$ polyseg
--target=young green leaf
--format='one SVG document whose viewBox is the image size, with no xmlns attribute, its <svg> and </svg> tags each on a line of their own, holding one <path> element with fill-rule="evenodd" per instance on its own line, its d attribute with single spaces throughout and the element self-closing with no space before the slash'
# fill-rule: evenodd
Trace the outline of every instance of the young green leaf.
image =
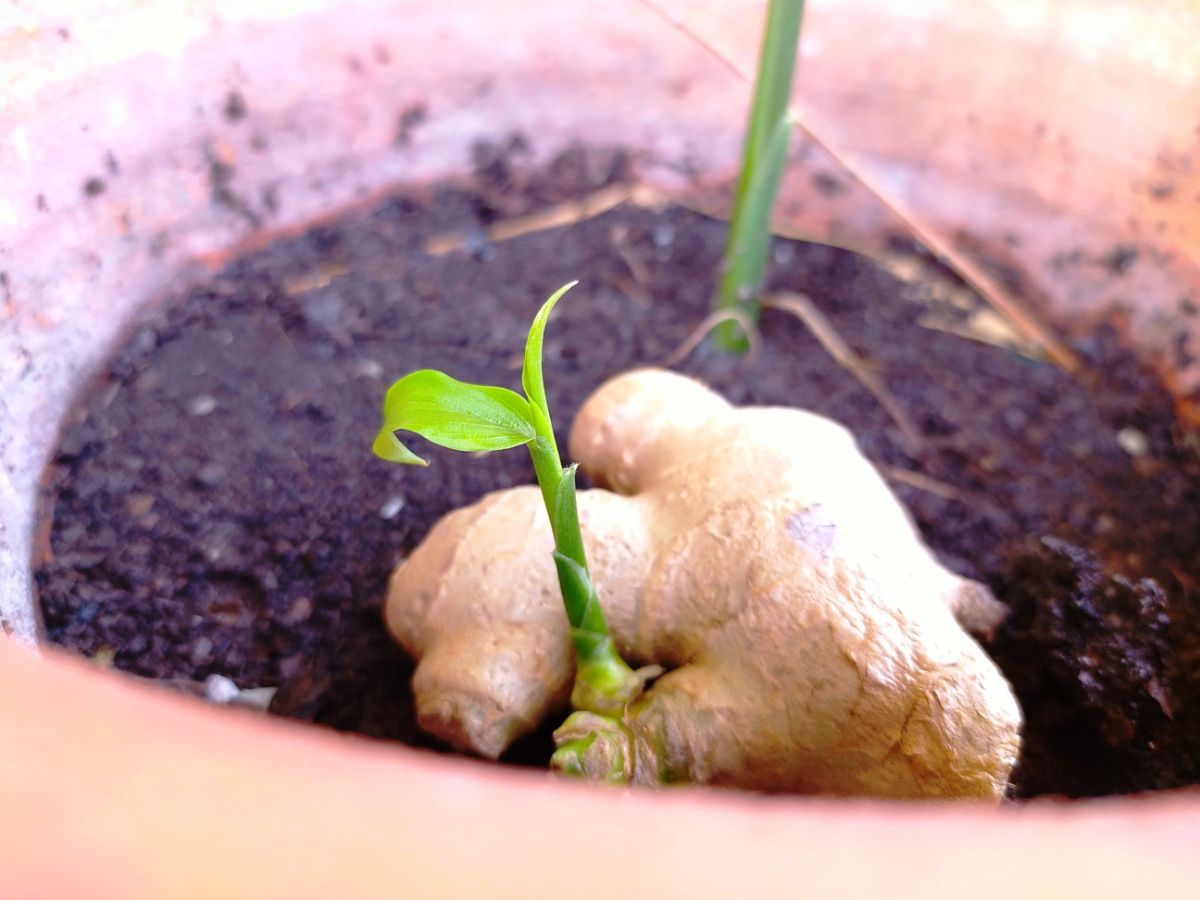
<svg viewBox="0 0 1200 900">
<path fill-rule="evenodd" d="M 460 451 L 495 451 L 530 443 L 536 435 L 530 406 L 524 398 L 509 389 L 463 383 L 441 372 L 426 369 L 414 372 L 396 382 L 388 391 L 383 405 L 383 424 L 373 446 L 376 454 L 390 461 L 424 465 L 424 461 L 405 447 L 392 433 L 398 430 L 411 431 L 441 446 Z"/>
<path fill-rule="evenodd" d="M 545 329 L 550 314 L 557 303 L 566 292 L 578 283 L 577 279 L 566 284 L 553 293 L 535 316 L 526 343 L 522 376 L 522 384 L 526 395 L 532 407 L 544 417 L 544 422 L 538 424 L 548 431 L 550 427 L 550 416 L 544 386 L 542 367 L 542 354 Z"/>
</svg>

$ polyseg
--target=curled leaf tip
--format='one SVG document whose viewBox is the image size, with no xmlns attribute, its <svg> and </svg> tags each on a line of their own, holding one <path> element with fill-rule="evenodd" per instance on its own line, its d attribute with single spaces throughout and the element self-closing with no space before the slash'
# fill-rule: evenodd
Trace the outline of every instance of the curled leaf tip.
<svg viewBox="0 0 1200 900">
<path fill-rule="evenodd" d="M 551 430 L 550 417 L 543 381 L 542 364 L 542 351 L 546 325 L 550 315 L 559 300 L 572 288 L 580 282 L 576 279 L 564 284 L 549 297 L 535 316 L 526 341 L 522 374 L 522 384 L 526 395 L 532 407 L 540 413 L 542 427 L 547 431 Z"/>
<path fill-rule="evenodd" d="M 397 438 L 393 432 L 385 428 L 378 432 L 372 446 L 372 450 L 377 457 L 390 462 L 421 466 L 428 466 L 428 462 L 411 451 Z"/>
</svg>

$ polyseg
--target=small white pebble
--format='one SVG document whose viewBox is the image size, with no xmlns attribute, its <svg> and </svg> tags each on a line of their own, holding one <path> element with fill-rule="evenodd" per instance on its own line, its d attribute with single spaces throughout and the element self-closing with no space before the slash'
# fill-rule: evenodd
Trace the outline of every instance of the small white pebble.
<svg viewBox="0 0 1200 900">
<path fill-rule="evenodd" d="M 1128 454 L 1135 457 L 1145 456 L 1149 451 L 1149 442 L 1147 438 L 1140 430 L 1130 427 L 1119 430 L 1116 435 L 1116 440 L 1119 446 Z"/>
<path fill-rule="evenodd" d="M 201 484 L 207 487 L 213 487 L 220 483 L 225 474 L 225 469 L 217 463 L 208 463 L 201 467 L 196 476 L 196 480 Z"/>
<path fill-rule="evenodd" d="M 358 366 L 358 374 L 362 377 L 373 379 L 378 379 L 382 377 L 384 372 L 382 364 L 375 360 L 367 358 L 361 361 Z"/>
<path fill-rule="evenodd" d="M 205 416 L 210 414 L 217 408 L 217 401 L 215 397 L 206 394 L 194 397 L 188 404 L 188 411 L 191 416 Z"/>
<path fill-rule="evenodd" d="M 397 516 L 406 504 L 405 498 L 401 495 L 393 495 L 382 505 L 379 511 L 379 516 L 385 520 L 391 520 Z"/>
<path fill-rule="evenodd" d="M 232 680 L 222 675 L 214 674 L 208 677 L 204 683 L 205 696 L 209 701 L 220 704 L 228 704 L 240 695 L 240 690 Z"/>
</svg>

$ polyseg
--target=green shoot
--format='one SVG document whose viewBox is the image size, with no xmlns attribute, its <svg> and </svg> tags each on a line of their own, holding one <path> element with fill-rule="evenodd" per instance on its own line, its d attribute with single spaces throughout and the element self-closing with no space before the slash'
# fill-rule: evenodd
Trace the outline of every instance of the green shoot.
<svg viewBox="0 0 1200 900">
<path fill-rule="evenodd" d="M 576 282 L 571 282 L 552 294 L 534 318 L 526 344 L 522 377 L 524 397 L 506 388 L 466 384 L 434 370 L 418 370 L 397 381 L 388 391 L 383 405 L 383 422 L 372 449 L 384 460 L 425 466 L 425 462 L 400 442 L 395 433 L 398 429 L 415 433 L 441 446 L 460 451 L 495 451 L 523 445 L 528 446 L 556 545 L 553 556 L 577 662 L 577 672 L 571 700 L 575 710 L 603 718 L 609 728 L 623 728 L 618 721 L 628 703 L 641 691 L 643 679 L 623 661 L 611 637 L 588 569 L 577 510 L 574 466 L 563 467 L 556 444 L 543 381 L 542 352 L 546 323 L 557 302 Z M 555 764 L 566 772 L 578 769 L 574 742 L 555 755 Z M 584 737 L 588 747 L 595 740 Z"/>
<path fill-rule="evenodd" d="M 759 308 L 758 295 L 764 276 L 771 241 L 770 218 L 780 182 L 793 123 L 787 115 L 803 9 L 803 0 L 770 0 L 762 41 L 754 96 L 743 151 L 743 157 L 715 301 L 718 310 L 739 310 L 750 323 L 757 323 Z M 748 340 L 738 322 L 730 320 L 719 325 L 714 334 L 718 347 L 729 352 L 745 352 Z"/>
</svg>

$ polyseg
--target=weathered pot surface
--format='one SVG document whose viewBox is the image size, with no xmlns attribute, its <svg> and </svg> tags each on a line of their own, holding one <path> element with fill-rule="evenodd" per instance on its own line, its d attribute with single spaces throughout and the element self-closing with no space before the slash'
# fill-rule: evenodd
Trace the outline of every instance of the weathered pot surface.
<svg viewBox="0 0 1200 900">
<path fill-rule="evenodd" d="M 660 894 L 903 894 L 1108 895 L 1185 893 L 1175 879 L 1192 852 L 1200 808 L 1195 795 L 995 811 L 976 807 L 902 807 L 677 793 L 618 795 L 205 709 L 24 646 L 38 637 L 29 571 L 38 478 L 75 385 L 102 357 L 136 309 L 233 250 L 403 183 L 424 182 L 465 172 L 473 140 L 523 133 L 540 159 L 575 141 L 627 145 L 647 182 L 705 199 L 732 174 L 748 86 L 645 3 L 555 4 L 547 2 L 339 4 L 208 1 L 185 8 L 110 0 L 101 11 L 61 0 L 0 19 L 0 72 L 8 91 L 0 116 L 0 555 L 0 807 L 0 892 L 7 896 L 372 896 L 403 892 L 526 896 L 564 888 L 584 897 L 619 890 Z M 1200 11 L 1178 0 L 948 3 L 812 2 L 801 69 L 801 103 L 847 156 L 942 235 L 1014 277 L 1068 329 L 1121 310 L 1133 337 L 1195 405 L 1200 369 L 1180 348 L 1197 335 L 1200 291 L 1195 114 L 1200 102 Z M 799 141 L 781 209 L 788 228 L 872 248 L 902 227 L 818 149 Z M 752 59 L 759 21 L 738 2 L 662 4 L 739 63 Z M 612 841 L 619 866 L 588 849 Z"/>
</svg>

